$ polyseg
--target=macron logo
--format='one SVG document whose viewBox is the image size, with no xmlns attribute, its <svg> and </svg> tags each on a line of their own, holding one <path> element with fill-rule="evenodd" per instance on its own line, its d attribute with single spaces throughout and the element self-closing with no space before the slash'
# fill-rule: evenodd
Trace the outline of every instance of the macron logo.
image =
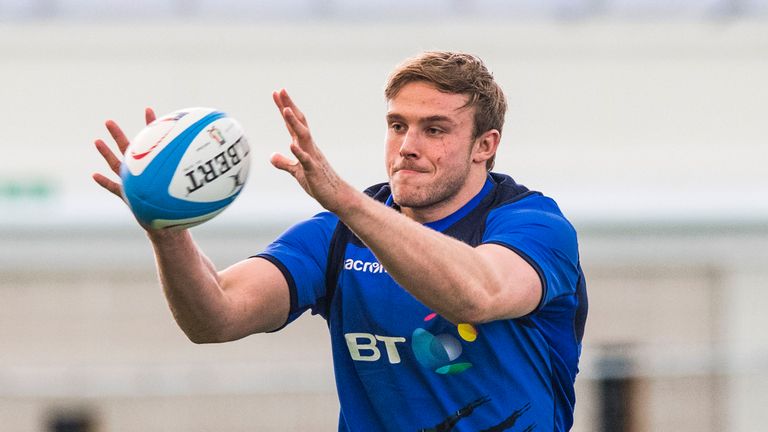
<svg viewBox="0 0 768 432">
<path fill-rule="evenodd" d="M 346 259 L 344 262 L 344 269 L 354 271 L 368 273 L 387 273 L 383 266 L 378 262 L 368 262 L 360 260 Z"/>
</svg>

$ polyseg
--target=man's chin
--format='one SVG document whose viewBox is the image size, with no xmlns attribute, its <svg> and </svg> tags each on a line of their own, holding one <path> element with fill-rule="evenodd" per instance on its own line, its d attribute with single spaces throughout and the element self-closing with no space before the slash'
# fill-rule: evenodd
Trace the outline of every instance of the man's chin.
<svg viewBox="0 0 768 432">
<path fill-rule="evenodd" d="M 429 205 L 429 199 L 421 194 L 420 194 L 415 191 L 401 190 L 397 191 L 393 188 L 393 202 L 400 207 L 411 208 L 421 208 L 425 207 Z"/>
<path fill-rule="evenodd" d="M 390 185 L 394 202 L 401 207 L 420 208 L 429 206 L 433 201 L 433 197 L 429 185 L 414 177 L 422 177 L 423 174 L 405 179 L 396 176 L 390 180 Z"/>
</svg>

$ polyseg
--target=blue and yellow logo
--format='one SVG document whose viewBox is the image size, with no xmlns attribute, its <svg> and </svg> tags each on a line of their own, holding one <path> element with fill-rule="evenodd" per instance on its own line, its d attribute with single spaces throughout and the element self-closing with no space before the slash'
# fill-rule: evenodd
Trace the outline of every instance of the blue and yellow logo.
<svg viewBox="0 0 768 432">
<path fill-rule="evenodd" d="M 461 373 L 472 367 L 472 363 L 459 361 L 463 351 L 462 342 L 450 333 L 443 333 L 435 335 L 422 328 L 418 328 L 412 333 L 411 343 L 413 352 L 417 360 L 421 365 L 434 371 L 439 374 L 449 375 Z M 460 338 L 467 342 L 474 342 L 478 335 L 477 329 L 471 324 L 463 323 L 457 325 L 457 332 Z M 431 313 L 424 318 L 425 323 L 437 317 L 437 313 Z"/>
</svg>

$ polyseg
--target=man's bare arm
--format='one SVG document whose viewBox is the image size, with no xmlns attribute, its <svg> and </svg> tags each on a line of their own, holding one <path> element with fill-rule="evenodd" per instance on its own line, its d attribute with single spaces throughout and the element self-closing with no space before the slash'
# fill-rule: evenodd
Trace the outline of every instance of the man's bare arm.
<svg viewBox="0 0 768 432">
<path fill-rule="evenodd" d="M 259 258 L 245 260 L 219 272 L 195 244 L 189 232 L 185 231 L 149 231 L 148 235 L 152 242 L 161 283 L 174 317 L 187 336 L 195 343 L 223 342 L 234 340 L 256 333 L 273 330 L 279 327 L 287 320 L 289 305 L 289 290 L 283 274 L 269 261 Z"/>
</svg>

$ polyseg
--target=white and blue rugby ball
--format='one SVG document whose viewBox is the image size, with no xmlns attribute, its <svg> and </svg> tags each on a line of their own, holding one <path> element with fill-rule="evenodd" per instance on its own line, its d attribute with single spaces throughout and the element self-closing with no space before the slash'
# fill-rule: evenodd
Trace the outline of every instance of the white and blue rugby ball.
<svg viewBox="0 0 768 432">
<path fill-rule="evenodd" d="M 248 142 L 239 123 L 222 112 L 209 108 L 189 108 L 178 110 L 159 118 L 142 129 L 126 150 L 120 173 L 123 184 L 123 195 L 137 219 L 144 225 L 157 229 L 169 228 L 182 229 L 200 224 L 216 216 L 235 200 L 247 179 L 250 163 Z"/>
</svg>

